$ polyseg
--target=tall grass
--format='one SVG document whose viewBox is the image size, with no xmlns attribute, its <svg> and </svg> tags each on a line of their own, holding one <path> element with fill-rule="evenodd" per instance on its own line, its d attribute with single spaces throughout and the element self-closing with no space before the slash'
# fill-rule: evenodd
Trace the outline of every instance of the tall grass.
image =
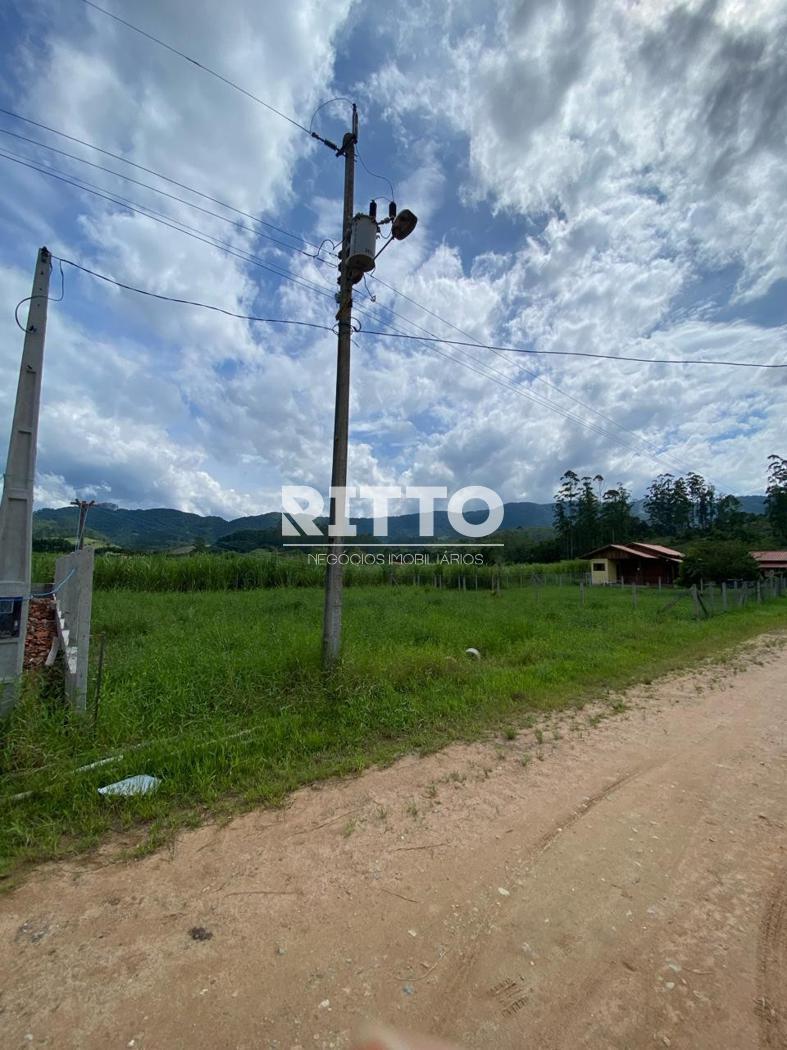
<svg viewBox="0 0 787 1050">
<path fill-rule="evenodd" d="M 586 698 L 697 659 L 764 629 L 787 626 L 787 599 L 781 598 L 696 621 L 688 599 L 665 611 L 665 595 L 643 590 L 634 606 L 629 591 L 601 587 L 586 591 L 582 604 L 578 587 L 510 587 L 501 591 L 355 586 L 345 593 L 344 655 L 338 672 L 326 678 L 319 664 L 322 596 L 318 588 L 156 593 L 123 589 L 96 592 L 92 633 L 106 638 L 105 674 L 98 718 L 70 716 L 41 676 L 28 679 L 26 695 L 0 730 L 0 866 L 72 852 L 95 844 L 107 830 L 150 820 L 154 838 L 163 827 L 220 808 L 275 802 L 288 791 L 315 778 L 354 770 L 414 748 L 429 748 L 496 728 L 516 727 L 534 713 L 581 705 Z M 98 795 L 97 786 L 144 771 L 162 779 L 156 795 L 109 801 Z M 112 756 L 111 764 L 79 771 L 78 767 Z M 481 651 L 480 662 L 464 655 L 470 645 Z"/>
<path fill-rule="evenodd" d="M 97 590 L 121 590 L 167 592 L 256 590 L 261 588 L 322 586 L 325 569 L 309 561 L 306 556 L 280 555 L 273 553 L 231 554 L 197 553 L 185 556 L 173 556 L 164 554 L 126 555 L 108 553 L 99 555 L 95 559 L 94 585 Z M 394 583 L 457 587 L 463 582 L 467 589 L 489 589 L 499 577 L 502 586 L 521 584 L 537 576 L 552 579 L 573 577 L 587 569 L 587 562 L 576 560 L 544 565 L 473 566 L 443 565 L 368 566 L 349 564 L 345 570 L 345 582 L 348 587 Z M 35 553 L 33 564 L 33 579 L 39 583 L 53 580 L 56 554 Z"/>
</svg>

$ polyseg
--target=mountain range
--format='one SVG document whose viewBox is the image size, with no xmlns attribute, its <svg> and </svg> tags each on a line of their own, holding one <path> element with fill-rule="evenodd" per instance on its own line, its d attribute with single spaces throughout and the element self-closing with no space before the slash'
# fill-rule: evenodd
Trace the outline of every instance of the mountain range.
<svg viewBox="0 0 787 1050">
<path fill-rule="evenodd" d="M 98 541 L 131 550 L 162 550 L 197 544 L 211 545 L 233 533 L 253 531 L 278 533 L 281 519 L 279 511 L 229 520 L 216 516 L 204 516 L 166 508 L 143 510 L 121 509 L 112 504 L 99 504 L 89 509 L 87 533 Z M 512 502 L 504 505 L 503 529 L 550 528 L 553 521 L 553 503 Z M 58 508 L 46 508 L 34 512 L 33 530 L 35 538 L 69 538 L 74 536 L 77 524 L 77 508 L 69 506 Z M 419 540 L 419 514 L 413 513 L 389 517 L 389 540 Z M 435 536 L 440 540 L 456 536 L 445 511 L 435 511 Z M 765 498 L 760 495 L 738 496 L 743 511 L 756 514 L 765 513 Z M 371 518 L 352 518 L 359 535 L 371 535 L 373 526 Z M 467 511 L 467 521 L 483 521 L 486 515 L 485 511 Z M 634 504 L 634 512 L 644 517 L 641 500 Z"/>
</svg>

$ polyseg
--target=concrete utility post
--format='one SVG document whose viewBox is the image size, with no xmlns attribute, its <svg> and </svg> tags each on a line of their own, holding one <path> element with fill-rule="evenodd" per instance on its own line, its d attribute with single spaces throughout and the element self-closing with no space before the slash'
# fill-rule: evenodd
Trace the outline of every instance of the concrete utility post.
<svg viewBox="0 0 787 1050">
<path fill-rule="evenodd" d="M 357 106 L 353 105 L 352 131 L 345 134 L 341 150 L 345 160 L 343 218 L 343 232 L 339 292 L 336 396 L 331 484 L 333 488 L 346 487 L 347 477 L 352 319 L 352 285 L 348 268 L 354 204 L 355 148 L 358 136 Z M 333 536 L 331 540 L 326 576 L 322 660 L 324 669 L 330 669 L 339 657 L 341 644 L 343 567 L 340 563 L 342 538 Z M 335 524 L 338 518 L 336 500 L 330 499 L 330 524 Z"/>
<path fill-rule="evenodd" d="M 28 314 L 0 511 L 0 717 L 8 714 L 16 702 L 23 663 L 31 580 L 32 518 L 37 441 L 45 335 L 51 266 L 51 253 L 43 246 L 38 255 Z"/>
</svg>

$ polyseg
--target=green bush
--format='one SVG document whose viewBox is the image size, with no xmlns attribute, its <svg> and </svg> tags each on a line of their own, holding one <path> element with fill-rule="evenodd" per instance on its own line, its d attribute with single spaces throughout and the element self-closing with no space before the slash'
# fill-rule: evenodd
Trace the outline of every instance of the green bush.
<svg viewBox="0 0 787 1050">
<path fill-rule="evenodd" d="M 746 544 L 736 540 L 705 540 L 695 543 L 687 552 L 682 566 L 680 582 L 686 586 L 704 581 L 721 582 L 734 579 L 745 580 L 756 580 L 759 575 L 759 565 L 751 555 Z"/>
</svg>

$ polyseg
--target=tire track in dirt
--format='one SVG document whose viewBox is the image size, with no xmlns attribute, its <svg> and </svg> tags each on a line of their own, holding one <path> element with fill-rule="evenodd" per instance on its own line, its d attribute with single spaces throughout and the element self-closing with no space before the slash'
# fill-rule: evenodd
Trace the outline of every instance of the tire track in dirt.
<svg viewBox="0 0 787 1050">
<path fill-rule="evenodd" d="M 559 820 L 536 840 L 526 856 L 517 861 L 517 868 L 535 863 L 557 838 L 578 823 L 597 806 L 633 780 L 658 765 L 654 763 L 635 768 L 616 777 L 613 781 L 584 799 L 580 806 L 571 811 L 564 819 Z M 488 925 L 490 912 L 495 902 L 493 898 L 487 903 L 478 919 L 463 938 L 465 949 L 464 953 L 455 942 L 449 950 L 452 956 L 459 955 L 460 962 L 455 966 L 453 974 L 445 981 L 443 1000 L 445 1005 L 439 1015 L 442 1022 L 446 1022 L 453 1012 L 453 1003 L 456 997 L 467 984 L 482 942 L 484 927 Z M 524 1004 L 524 998 L 521 993 L 524 978 L 503 980 L 486 990 L 486 996 L 498 1000 L 503 1016 L 512 1017 Z"/>
<path fill-rule="evenodd" d="M 760 1027 L 760 1044 L 763 1050 L 787 1050 L 787 996 L 785 992 L 787 985 L 787 869 L 783 869 L 779 874 L 766 900 L 760 927 L 758 951 L 758 969 L 760 990 L 757 1005 Z"/>
<path fill-rule="evenodd" d="M 627 773 L 622 774 L 605 787 L 597 792 L 589 796 L 562 822 L 558 822 L 536 842 L 531 854 L 532 858 L 536 859 L 549 848 L 553 841 L 561 834 L 570 829 L 591 811 L 596 806 L 629 782 L 655 767 L 655 764 L 650 766 L 642 766 Z"/>
</svg>

